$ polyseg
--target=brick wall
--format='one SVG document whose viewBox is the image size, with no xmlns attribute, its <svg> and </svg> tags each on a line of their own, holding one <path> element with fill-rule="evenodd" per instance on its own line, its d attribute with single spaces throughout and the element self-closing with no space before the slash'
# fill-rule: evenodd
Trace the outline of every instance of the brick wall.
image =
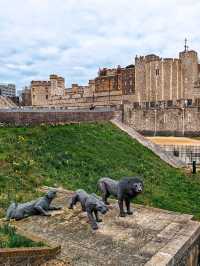
<svg viewBox="0 0 200 266">
<path fill-rule="evenodd" d="M 92 110 L 90 111 L 15 111 L 0 111 L 0 123 L 4 123 L 14 125 L 35 125 L 45 123 L 47 124 L 72 123 L 88 121 L 88 122 L 103 121 L 107 121 L 113 118 L 116 112 L 112 111 L 98 111 Z"/>
</svg>

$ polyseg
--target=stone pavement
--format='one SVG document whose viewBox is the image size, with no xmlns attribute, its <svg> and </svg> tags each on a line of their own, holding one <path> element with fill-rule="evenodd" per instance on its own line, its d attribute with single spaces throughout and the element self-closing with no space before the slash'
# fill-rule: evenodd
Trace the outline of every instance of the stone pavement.
<svg viewBox="0 0 200 266">
<path fill-rule="evenodd" d="M 64 207 L 62 211 L 52 212 L 52 217 L 43 217 L 39 216 L 31 217 L 18 222 L 13 222 L 16 226 L 28 234 L 30 233 L 49 241 L 52 244 L 59 244 L 63 247 L 60 257 L 65 263 L 64 265 L 95 266 L 101 265 L 126 266 L 140 266 L 144 265 L 153 266 L 176 265 L 185 256 L 187 261 L 188 252 L 199 237 L 200 233 L 200 227 L 199 222 L 191 221 L 191 215 L 182 215 L 175 213 L 158 209 L 135 205 L 134 215 L 123 218 L 118 217 L 118 207 L 116 201 L 112 201 L 109 212 L 103 217 L 103 221 L 99 226 L 99 230 L 94 232 L 88 223 L 86 214 L 81 212 L 79 204 L 74 210 L 67 209 L 67 201 L 73 193 L 59 188 L 58 198 L 54 201 L 56 205 L 60 205 Z M 193 266 L 194 264 L 187 264 Z"/>
</svg>

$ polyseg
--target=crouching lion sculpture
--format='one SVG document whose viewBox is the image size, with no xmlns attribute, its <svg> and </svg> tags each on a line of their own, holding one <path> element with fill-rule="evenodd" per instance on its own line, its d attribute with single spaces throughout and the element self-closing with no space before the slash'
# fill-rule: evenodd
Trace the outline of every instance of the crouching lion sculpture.
<svg viewBox="0 0 200 266">
<path fill-rule="evenodd" d="M 60 207 L 56 207 L 50 206 L 50 205 L 52 201 L 56 196 L 56 190 L 50 190 L 45 196 L 33 201 L 25 203 L 20 204 L 16 203 L 12 203 L 7 210 L 6 217 L 7 220 L 13 219 L 18 220 L 20 220 L 29 216 L 35 215 L 39 215 L 50 216 L 52 215 L 46 212 L 48 211 L 55 210 L 59 210 L 62 208 Z"/>
<path fill-rule="evenodd" d="M 130 209 L 130 201 L 143 191 L 143 183 L 138 177 L 134 177 L 130 178 L 127 177 L 119 181 L 114 180 L 107 177 L 104 177 L 98 180 L 98 187 L 101 193 L 102 197 L 102 199 L 106 205 L 110 205 L 109 204 L 107 200 L 110 195 L 113 196 L 118 199 L 118 201 L 120 212 L 120 216 L 124 218 L 126 214 L 123 207 L 123 203 L 124 201 L 127 209 L 127 213 L 128 215 L 132 215 L 133 213 Z"/>
<path fill-rule="evenodd" d="M 80 189 L 76 191 L 70 200 L 69 205 L 69 209 L 73 209 L 73 206 L 76 205 L 77 202 L 80 202 L 82 209 L 82 211 L 87 212 L 88 218 L 90 223 L 93 230 L 97 230 L 98 228 L 97 222 L 102 222 L 102 219 L 99 218 L 98 212 L 102 213 L 100 214 L 105 214 L 108 210 L 108 208 L 100 198 L 99 198 L 94 194 L 89 194 L 83 190 L 81 189 Z M 96 222 L 94 218 L 93 213 L 94 213 L 96 220 Z"/>
</svg>

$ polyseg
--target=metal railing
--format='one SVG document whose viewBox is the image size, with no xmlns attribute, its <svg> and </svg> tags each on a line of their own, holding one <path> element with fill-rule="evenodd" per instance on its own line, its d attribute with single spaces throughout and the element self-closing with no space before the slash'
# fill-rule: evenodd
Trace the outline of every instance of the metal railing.
<svg viewBox="0 0 200 266">
<path fill-rule="evenodd" d="M 184 162 L 189 165 L 192 165 L 194 160 L 195 162 L 196 160 L 196 164 L 200 165 L 200 145 L 161 145 L 161 147 L 164 151 L 173 156 L 177 157 Z"/>
</svg>

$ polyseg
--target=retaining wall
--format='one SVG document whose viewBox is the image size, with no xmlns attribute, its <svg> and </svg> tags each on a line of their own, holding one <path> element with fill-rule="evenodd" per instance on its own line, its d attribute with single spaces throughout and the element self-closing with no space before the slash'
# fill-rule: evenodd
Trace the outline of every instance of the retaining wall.
<svg viewBox="0 0 200 266">
<path fill-rule="evenodd" d="M 37 266 L 51 259 L 53 259 L 60 253 L 61 247 L 59 246 L 60 247 L 50 248 L 21 248 L 13 249 L 15 248 L 9 249 L 0 249 L 0 265 L 13 266 L 26 266 L 28 265 L 33 266 Z"/>
<path fill-rule="evenodd" d="M 167 108 L 147 109 L 143 108 L 139 109 L 132 107 L 134 106 L 129 104 L 125 105 L 124 104 L 123 122 L 132 127 L 139 132 L 145 135 L 154 136 L 200 136 L 200 107 L 195 107 L 179 108 L 177 107 Z"/>
<path fill-rule="evenodd" d="M 45 124 L 57 124 L 83 122 L 107 121 L 108 121 L 114 117 L 115 113 L 114 111 L 108 110 L 97 111 L 93 110 L 84 110 L 74 111 L 76 110 L 70 111 L 61 110 L 55 111 L 40 110 L 34 111 L 27 111 L 1 110 L 0 113 L 0 123 L 3 123 L 13 125 L 35 125 L 44 123 Z"/>
</svg>

